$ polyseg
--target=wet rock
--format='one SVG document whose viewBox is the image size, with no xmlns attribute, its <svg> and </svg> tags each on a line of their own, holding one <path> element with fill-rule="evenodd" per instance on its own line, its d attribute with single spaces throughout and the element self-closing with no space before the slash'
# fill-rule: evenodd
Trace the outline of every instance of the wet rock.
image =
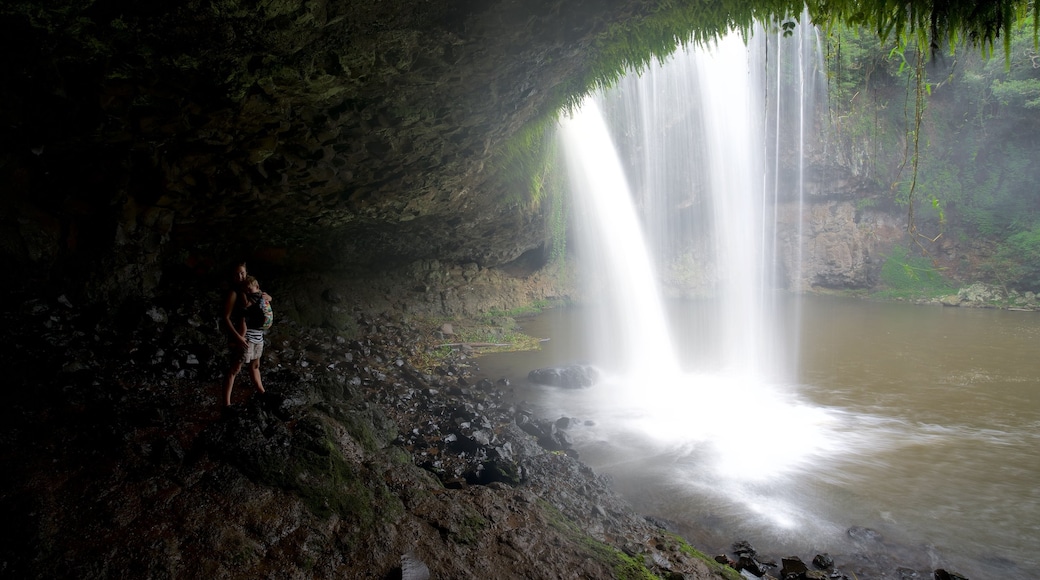
<svg viewBox="0 0 1040 580">
<path fill-rule="evenodd" d="M 780 573 L 783 580 L 804 580 L 809 569 L 802 560 L 796 556 L 790 556 L 781 559 L 782 564 Z"/>
<path fill-rule="evenodd" d="M 965 288 L 959 289 L 957 296 L 961 302 L 967 302 L 980 305 L 995 302 L 1003 299 L 1005 294 L 1002 288 L 998 286 L 982 283 L 975 283 Z"/>
<path fill-rule="evenodd" d="M 960 306 L 964 299 L 959 295 L 949 295 L 941 298 L 940 302 L 943 306 L 956 307 Z"/>
<path fill-rule="evenodd" d="M 738 558 L 736 566 L 734 568 L 739 571 L 747 571 L 755 576 L 762 577 L 767 573 L 768 567 L 754 558 L 745 556 L 742 556 Z"/>
<path fill-rule="evenodd" d="M 882 542 L 883 538 L 881 534 L 875 530 L 868 528 L 857 526 L 853 526 L 847 530 L 848 536 L 854 540 L 862 542 L 877 543 Z"/>
<path fill-rule="evenodd" d="M 569 435 L 563 430 L 558 428 L 556 422 L 540 419 L 532 419 L 528 415 L 520 414 L 517 417 L 517 423 L 523 431 L 535 437 L 541 447 L 551 451 L 558 451 L 571 448 L 573 444 Z"/>
<path fill-rule="evenodd" d="M 344 299 L 342 295 L 338 290 L 331 288 L 326 288 L 322 293 L 322 298 L 327 302 L 333 304 L 338 304 L 342 303 Z"/>
<path fill-rule="evenodd" d="M 716 562 L 730 567 L 735 569 L 737 567 L 738 563 L 725 554 L 720 554 L 713 557 Z"/>
<path fill-rule="evenodd" d="M 529 372 L 528 378 L 532 383 L 567 388 L 585 388 L 595 385 L 599 379 L 599 371 L 591 365 L 572 365 L 564 367 L 557 367 L 537 369 Z"/>
<path fill-rule="evenodd" d="M 830 569 L 834 567 L 834 561 L 832 557 L 826 553 L 821 554 L 817 554 L 812 561 L 813 565 L 822 570 L 826 570 Z"/>
<path fill-rule="evenodd" d="M 482 485 L 487 485 L 498 482 L 513 486 L 521 484 L 522 476 L 520 467 L 510 461 L 503 459 L 494 459 L 479 464 L 476 469 L 468 473 L 466 479 L 468 483 Z"/>
<path fill-rule="evenodd" d="M 565 430 L 570 428 L 579 424 L 579 421 L 576 419 L 568 417 L 561 417 L 555 422 L 556 428 Z"/>
<path fill-rule="evenodd" d="M 770 568 L 776 568 L 776 562 L 763 562 L 759 560 L 757 552 L 753 546 L 746 540 L 741 540 L 733 544 L 732 549 L 735 556 L 737 555 L 735 569 L 742 572 L 746 571 L 758 577 L 764 576 Z"/>
<path fill-rule="evenodd" d="M 671 564 L 667 557 L 663 554 L 659 552 L 654 552 L 646 556 L 649 560 L 650 566 L 655 566 L 664 570 L 670 570 Z"/>
</svg>

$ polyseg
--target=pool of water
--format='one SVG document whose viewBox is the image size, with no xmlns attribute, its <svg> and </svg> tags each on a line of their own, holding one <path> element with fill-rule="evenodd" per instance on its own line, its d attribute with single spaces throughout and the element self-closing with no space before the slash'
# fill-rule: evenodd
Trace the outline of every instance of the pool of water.
<svg viewBox="0 0 1040 580">
<path fill-rule="evenodd" d="M 559 309 L 522 322 L 526 333 L 548 339 L 540 351 L 486 355 L 477 360 L 482 376 L 511 379 L 515 397 L 548 418 L 567 415 L 583 422 L 570 432 L 583 461 L 613 479 L 615 487 L 638 511 L 670 521 L 695 544 L 711 552 L 726 552 L 734 539 L 747 539 L 762 553 L 808 557 L 824 551 L 849 562 L 876 557 L 924 572 L 941 566 L 973 578 L 1040 578 L 1040 383 L 1040 313 L 950 308 L 819 297 L 785 301 L 777 340 L 793 357 L 782 376 L 769 376 L 751 369 L 711 367 L 718 354 L 713 338 L 723 321 L 712 318 L 712 303 L 673 303 L 667 308 L 684 371 L 665 376 L 612 369 L 610 355 L 594 354 L 582 309 Z M 591 389 L 571 390 L 530 384 L 525 377 L 531 369 L 586 362 L 604 369 L 604 379 Z M 851 536 L 849 528 L 867 528 L 876 533 Z"/>
</svg>

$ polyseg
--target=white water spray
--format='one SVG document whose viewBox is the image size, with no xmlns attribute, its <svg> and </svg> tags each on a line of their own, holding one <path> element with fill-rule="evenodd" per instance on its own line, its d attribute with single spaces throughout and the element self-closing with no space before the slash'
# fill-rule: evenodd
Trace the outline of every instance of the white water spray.
<svg viewBox="0 0 1040 580">
<path fill-rule="evenodd" d="M 672 380 L 678 369 L 656 281 L 657 276 L 653 269 L 621 164 L 598 106 L 590 100 L 572 117 L 564 121 L 562 134 L 567 157 L 572 191 L 576 202 L 576 214 L 582 222 L 577 226 L 595 245 L 595 251 L 588 252 L 586 257 L 587 293 L 595 307 L 588 320 L 591 336 L 601 360 L 600 365 L 613 372 L 632 372 L 647 377 L 653 376 L 657 382 Z"/>
<path fill-rule="evenodd" d="M 598 410 L 608 415 L 611 428 L 653 441 L 660 453 L 707 460 L 722 477 L 751 481 L 773 478 L 828 450 L 822 430 L 833 421 L 826 411 L 801 403 L 791 389 L 798 330 L 790 313 L 780 311 L 792 301 L 777 299 L 779 289 L 793 284 L 798 291 L 801 233 L 795 222 L 794 233 L 777 229 L 778 205 L 799 199 L 803 178 L 800 164 L 809 114 L 805 99 L 778 96 L 789 87 L 804 94 L 804 77 L 788 78 L 797 64 L 763 62 L 767 49 L 760 41 L 748 46 L 734 33 L 709 50 L 680 52 L 670 61 L 625 80 L 617 90 L 589 101 L 561 127 L 582 232 L 593 235 L 581 248 L 582 265 L 597 277 L 589 295 L 600 304 L 589 332 L 597 348 L 597 364 L 614 370 L 599 396 L 611 402 Z M 673 290 L 686 282 L 700 293 L 682 309 L 660 307 L 659 272 L 667 271 Z M 613 134 L 622 136 L 615 151 L 597 100 L 609 111 Z M 638 205 L 633 204 L 623 166 L 630 168 Z M 679 352 L 667 338 L 674 334 L 687 349 Z M 758 458 L 752 465 L 741 459 L 752 448 Z M 775 44 L 796 43 L 799 39 L 778 37 Z M 775 78 L 766 73 L 769 63 L 777 69 Z M 793 126 L 794 146 L 785 133 Z M 785 119 L 793 105 L 797 116 Z"/>
</svg>

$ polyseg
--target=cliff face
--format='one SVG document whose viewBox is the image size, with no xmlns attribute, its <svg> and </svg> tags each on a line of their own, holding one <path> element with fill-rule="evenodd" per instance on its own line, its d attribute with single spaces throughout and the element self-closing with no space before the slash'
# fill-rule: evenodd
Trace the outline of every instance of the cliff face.
<svg viewBox="0 0 1040 580">
<path fill-rule="evenodd" d="M 0 178 L 3 187 L 0 250 L 22 277 L 66 284 L 96 300 L 147 295 L 178 269 L 204 271 L 231 258 L 246 257 L 293 270 L 346 270 L 385 271 L 426 259 L 489 268 L 507 265 L 529 252 L 522 265 L 527 272 L 547 254 L 544 211 L 499 175 L 508 142 L 524 126 L 559 104 L 561 95 L 576 92 L 596 38 L 611 22 L 639 17 L 640 2 L 457 2 L 249 1 L 226 2 L 56 2 L 42 8 L 31 2 L 6 2 L 0 13 L 5 58 L 2 64 Z"/>
</svg>

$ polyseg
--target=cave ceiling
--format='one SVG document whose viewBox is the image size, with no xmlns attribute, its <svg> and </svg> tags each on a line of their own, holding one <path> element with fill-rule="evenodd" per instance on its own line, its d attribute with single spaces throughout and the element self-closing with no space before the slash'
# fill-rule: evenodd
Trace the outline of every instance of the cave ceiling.
<svg viewBox="0 0 1040 580">
<path fill-rule="evenodd" d="M 126 261 L 203 252 L 214 254 L 262 250 L 333 266 L 348 264 L 376 268 L 425 258 L 499 266 L 545 244 L 544 216 L 521 189 L 496 176 L 506 144 L 520 130 L 559 105 L 559 95 L 578 92 L 594 37 L 614 20 L 634 17 L 643 3 L 626 0 L 587 2 L 400 0 L 387 2 L 323 0 L 66 1 L 38 3 L 14 0 L 0 8 L 3 59 L 0 164 L 3 192 L 0 242 L 7 257 L 21 263 L 54 264 L 71 255 L 92 258 L 123 252 Z"/>
</svg>

